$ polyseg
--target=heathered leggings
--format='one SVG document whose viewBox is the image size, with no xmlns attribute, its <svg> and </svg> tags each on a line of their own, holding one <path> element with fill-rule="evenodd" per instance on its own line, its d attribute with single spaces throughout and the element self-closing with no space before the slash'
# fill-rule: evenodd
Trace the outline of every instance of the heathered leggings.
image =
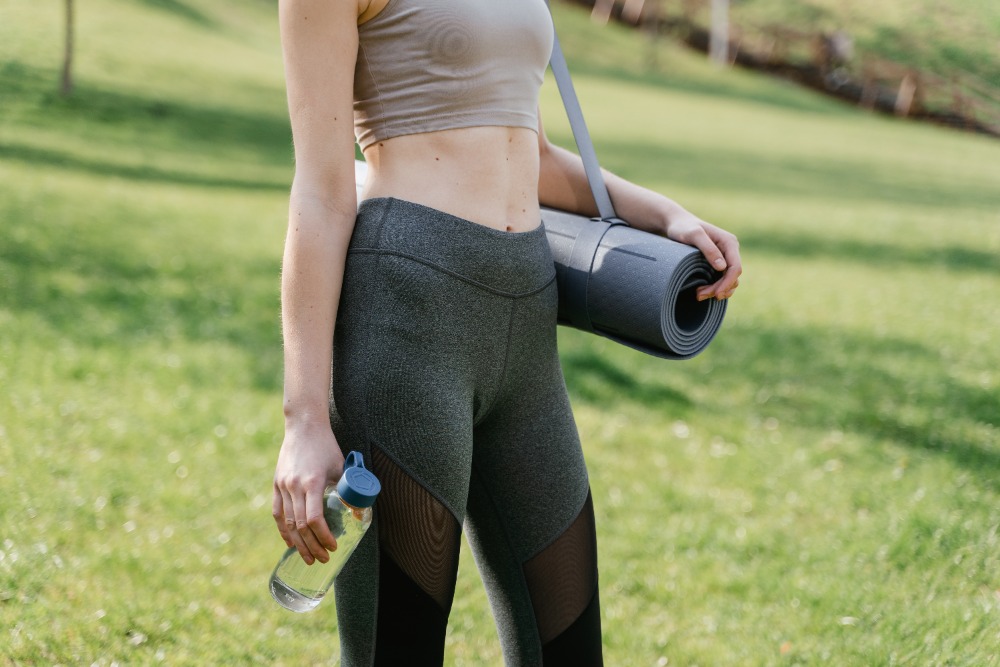
<svg viewBox="0 0 1000 667">
<path fill-rule="evenodd" d="M 447 619 L 452 605 L 463 525 L 487 590 L 507 666 L 602 665 L 594 517 L 584 460 L 557 356 L 555 271 L 542 227 L 521 234 L 499 231 L 413 203 L 389 198 L 362 202 L 348 256 L 335 334 L 331 412 L 335 433 L 343 451 L 360 450 L 384 487 L 375 505 L 374 524 L 337 580 L 335 590 L 343 667 L 442 665 Z"/>
</svg>

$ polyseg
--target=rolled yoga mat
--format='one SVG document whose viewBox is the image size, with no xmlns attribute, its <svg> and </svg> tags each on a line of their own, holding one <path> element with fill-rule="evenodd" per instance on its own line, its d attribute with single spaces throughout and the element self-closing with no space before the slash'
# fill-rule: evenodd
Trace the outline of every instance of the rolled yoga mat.
<svg viewBox="0 0 1000 667">
<path fill-rule="evenodd" d="M 700 302 L 696 300 L 696 288 L 716 281 L 722 274 L 713 269 L 698 249 L 621 224 L 612 225 L 554 209 L 542 208 L 542 219 L 555 263 L 559 288 L 559 323 L 596 333 L 648 354 L 669 359 L 689 359 L 706 348 L 720 328 L 726 309 L 726 301 L 711 299 Z"/>
<path fill-rule="evenodd" d="M 721 275 L 711 267 L 699 250 L 625 225 L 611 225 L 574 214 L 542 207 L 542 220 L 554 260 L 559 291 L 559 323 L 592 332 L 651 355 L 671 359 L 689 359 L 705 349 L 720 328 L 726 309 L 726 301 L 708 300 L 699 303 L 694 295 L 697 287 L 714 282 Z M 359 198 L 367 172 L 367 165 L 359 160 L 354 164 Z"/>
</svg>

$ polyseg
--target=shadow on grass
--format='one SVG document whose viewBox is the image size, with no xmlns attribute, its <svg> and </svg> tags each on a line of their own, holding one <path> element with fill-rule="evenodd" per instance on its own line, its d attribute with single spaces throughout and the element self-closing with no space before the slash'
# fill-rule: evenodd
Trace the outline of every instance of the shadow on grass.
<svg viewBox="0 0 1000 667">
<path fill-rule="evenodd" d="M 691 399 L 685 394 L 663 383 L 639 381 L 630 373 L 614 364 L 611 360 L 591 351 L 576 350 L 560 354 L 562 365 L 574 398 L 596 405 L 608 405 L 624 401 L 637 402 L 647 407 L 681 414 L 693 405 Z"/>
<path fill-rule="evenodd" d="M 0 245 L 0 307 L 42 324 L 58 337 L 94 347 L 125 347 L 145 341 L 189 340 L 203 343 L 223 342 L 248 352 L 254 359 L 252 373 L 258 388 L 277 391 L 281 374 L 277 249 L 274 257 L 242 256 L 233 250 L 221 257 L 197 240 L 169 242 L 160 252 L 141 240 L 148 226 L 164 223 L 148 210 L 133 210 L 108 200 L 106 212 L 95 212 L 96 203 L 82 202 L 78 219 L 72 201 L 44 201 L 22 197 L 8 190 L 16 184 L 0 187 L 0 217 L 4 222 L 3 241 Z M 199 166 L 199 158 L 220 155 L 219 164 L 249 162 L 266 167 L 293 163 L 288 117 L 228 108 L 216 108 L 99 88 L 82 81 L 74 97 L 63 100 L 54 93 L 52 73 L 11 62 L 0 65 L 0 128 L 36 128 L 53 134 L 68 133 L 96 148 L 83 155 L 21 143 L 16 132 L 6 131 L 0 145 L 0 160 L 143 182 L 261 191 L 287 190 L 289 182 L 249 177 L 241 178 Z M 174 163 L 188 155 L 196 169 L 166 168 L 155 165 L 157 151 L 168 153 Z M 146 165 L 125 162 L 141 146 Z M 183 3 L 169 3 L 174 10 L 182 11 Z"/>
<path fill-rule="evenodd" d="M 251 155 L 262 164 L 291 166 L 293 154 L 289 121 L 286 115 L 279 113 L 254 112 L 239 108 L 217 107 L 114 90 L 79 81 L 72 97 L 62 98 L 56 92 L 56 73 L 14 61 L 0 65 L 0 85 L 4 104 L 0 105 L 0 122 L 7 116 L 15 116 L 17 124 L 53 130 L 60 128 L 78 137 L 108 147 L 107 154 L 113 154 L 115 145 L 137 146 L 154 155 L 157 150 L 189 153 L 192 159 L 238 151 L 242 160 Z M 128 175 L 128 167 L 95 160 L 81 161 L 74 165 L 70 156 L 62 157 L 57 152 L 34 149 L 8 139 L 3 147 L 6 157 L 49 164 L 58 163 L 86 170 L 96 169 L 117 175 Z M 138 177 L 153 178 L 157 170 L 153 169 Z M 182 174 L 170 173 L 167 177 L 184 181 Z M 277 184 L 262 184 L 264 188 Z"/>
<path fill-rule="evenodd" d="M 256 387 L 268 391 L 280 390 L 281 351 L 278 289 L 280 268 L 276 250 L 273 259 L 255 253 L 220 252 L 193 241 L 188 248 L 175 242 L 157 252 L 137 240 L 154 221 L 116 209 L 108 212 L 109 219 L 85 223 L 46 216 L 47 206 L 31 204 L 25 209 L 6 201 L 0 189 L 0 219 L 5 219 L 4 242 L 0 244 L 0 310 L 8 310 L 16 319 L 40 324 L 39 334 L 94 348 L 112 347 L 126 350 L 137 344 L 154 341 L 169 347 L 172 341 L 185 340 L 200 343 L 225 343 L 253 357 L 250 372 Z"/>
<path fill-rule="evenodd" d="M 859 262 L 881 268 L 905 266 L 916 268 L 944 267 L 955 271 L 979 271 L 994 274 L 1000 272 L 1000 257 L 995 253 L 975 250 L 959 246 L 913 247 L 861 241 L 852 239 L 831 239 L 818 235 L 770 232 L 766 234 L 744 233 L 739 236 L 742 250 L 760 254 L 774 254 L 803 259 L 818 257 L 833 258 L 838 260 Z"/>
<path fill-rule="evenodd" d="M 593 61 L 585 57 L 575 57 L 570 69 L 574 74 L 607 79 L 620 83 L 628 83 L 670 91 L 717 98 L 721 104 L 732 104 L 735 99 L 776 108 L 825 115 L 840 115 L 852 112 L 846 105 L 839 106 L 817 95 L 813 96 L 799 88 L 793 88 L 791 84 L 784 84 L 789 89 L 783 90 L 780 83 L 772 81 L 767 85 L 735 85 L 728 81 L 705 77 L 686 77 L 653 69 L 645 71 L 631 70 Z M 669 118 L 665 113 L 663 122 L 669 122 Z"/>
<path fill-rule="evenodd" d="M 802 158 L 762 155 L 756 152 L 718 149 L 702 151 L 647 142 L 603 140 L 598 142 L 597 149 L 606 163 L 621 175 L 634 178 L 656 174 L 669 183 L 695 188 L 710 186 L 714 189 L 757 193 L 766 192 L 775 197 L 790 196 L 794 197 L 811 196 L 830 201 L 872 201 L 916 205 L 934 209 L 975 206 L 993 212 L 1000 206 L 1000 194 L 994 182 L 956 179 L 938 183 L 933 176 L 918 170 L 877 168 L 864 161 L 836 161 L 820 157 Z"/>
<path fill-rule="evenodd" d="M 912 448 L 941 454 L 984 479 L 993 489 L 1000 489 L 1000 443 L 996 439 L 1000 402 L 1000 396 L 984 387 L 969 384 L 957 379 L 940 353 L 931 347 L 903 338 L 866 336 L 842 330 L 807 328 L 751 328 L 731 329 L 714 342 L 717 359 L 711 375 L 713 384 L 748 383 L 756 389 L 760 411 L 781 421 L 808 427 L 860 433 Z"/>
<path fill-rule="evenodd" d="M 81 171 L 92 175 L 114 177 L 139 181 L 211 187 L 237 188 L 241 189 L 286 191 L 289 186 L 287 182 L 253 180 L 219 177 L 162 169 L 149 165 L 127 165 L 84 158 L 56 151 L 27 146 L 0 143 L 0 159 L 18 161 L 35 165 L 50 166 Z"/>
<path fill-rule="evenodd" d="M 142 4 L 159 9 L 195 24 L 205 28 L 213 29 L 217 27 L 217 23 L 212 19 L 188 4 L 179 0 L 141 0 Z"/>
<path fill-rule="evenodd" d="M 581 333 L 565 349 L 563 359 L 568 386 L 574 399 L 601 406 L 611 412 L 630 402 L 677 417 L 708 408 L 658 380 L 636 379 L 649 364 L 663 364 L 664 373 L 687 383 L 707 383 L 756 397 L 752 403 L 732 407 L 753 416 L 777 418 L 781 424 L 822 431 L 839 430 L 948 458 L 978 478 L 990 488 L 1000 491 L 1000 442 L 997 437 L 1000 414 L 1000 396 L 990 390 L 958 380 L 938 351 L 907 339 L 868 337 L 845 331 L 796 328 L 728 327 L 704 354 L 711 362 L 711 371 L 693 363 L 654 360 L 618 346 L 592 343 Z"/>
</svg>

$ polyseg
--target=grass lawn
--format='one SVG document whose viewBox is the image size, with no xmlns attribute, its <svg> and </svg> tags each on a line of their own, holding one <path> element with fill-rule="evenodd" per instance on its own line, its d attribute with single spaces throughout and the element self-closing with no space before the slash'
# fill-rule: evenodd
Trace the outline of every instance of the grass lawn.
<svg viewBox="0 0 1000 667">
<path fill-rule="evenodd" d="M 667 194 L 742 237 L 746 273 L 718 338 L 691 362 L 662 362 L 576 331 L 560 330 L 562 359 L 591 470 L 599 537 L 606 662 L 610 665 L 1000 665 L 1000 141 L 872 116 L 779 83 L 734 71 L 718 71 L 667 44 L 659 46 L 657 72 L 647 71 L 648 49 L 632 32 L 592 26 L 583 12 L 557 6 L 557 19 L 602 162 L 613 170 Z M 93 0 L 78 6 L 78 91 L 68 102 L 57 98 L 62 3 L 0 4 L 0 520 L 0 664 L 328 664 L 337 653 L 333 604 L 307 615 L 290 615 L 270 600 L 265 579 L 284 548 L 270 520 L 270 483 L 281 435 L 278 276 L 292 161 L 273 2 L 255 1 Z M 492 619 L 469 553 L 464 553 L 448 639 L 448 665 L 502 665 Z M 552 82 L 542 92 L 547 132 L 559 143 L 572 142 Z"/>
</svg>

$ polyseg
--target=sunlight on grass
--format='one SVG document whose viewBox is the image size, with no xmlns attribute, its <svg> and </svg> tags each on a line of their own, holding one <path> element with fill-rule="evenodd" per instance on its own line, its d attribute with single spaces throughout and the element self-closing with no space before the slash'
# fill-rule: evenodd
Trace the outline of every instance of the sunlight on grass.
<svg viewBox="0 0 1000 667">
<path fill-rule="evenodd" d="M 714 69 L 665 44 L 654 70 L 629 32 L 594 27 L 583 13 L 556 7 L 601 159 L 609 168 L 672 196 L 741 236 L 747 272 L 718 338 L 691 362 L 662 363 L 590 335 L 560 330 L 561 356 L 591 472 L 599 536 L 606 660 L 609 665 L 996 665 L 1000 638 L 1000 347 L 1000 142 L 877 118 L 776 82 Z M 0 404 L 0 664 L 329 664 L 337 652 L 333 604 L 297 617 L 272 604 L 264 584 L 282 548 L 269 514 L 271 475 L 281 436 L 278 276 L 292 163 L 273 4 L 95 0 L 81 6 L 79 89 L 71 101 L 56 98 L 59 13 L 6 4 L 0 11 L 0 379 L 7 400 Z M 464 550 L 448 638 L 448 665 L 501 665 L 498 639 L 471 556 Z M 572 143 L 552 82 L 541 94 L 547 132 L 561 144 Z"/>
</svg>

